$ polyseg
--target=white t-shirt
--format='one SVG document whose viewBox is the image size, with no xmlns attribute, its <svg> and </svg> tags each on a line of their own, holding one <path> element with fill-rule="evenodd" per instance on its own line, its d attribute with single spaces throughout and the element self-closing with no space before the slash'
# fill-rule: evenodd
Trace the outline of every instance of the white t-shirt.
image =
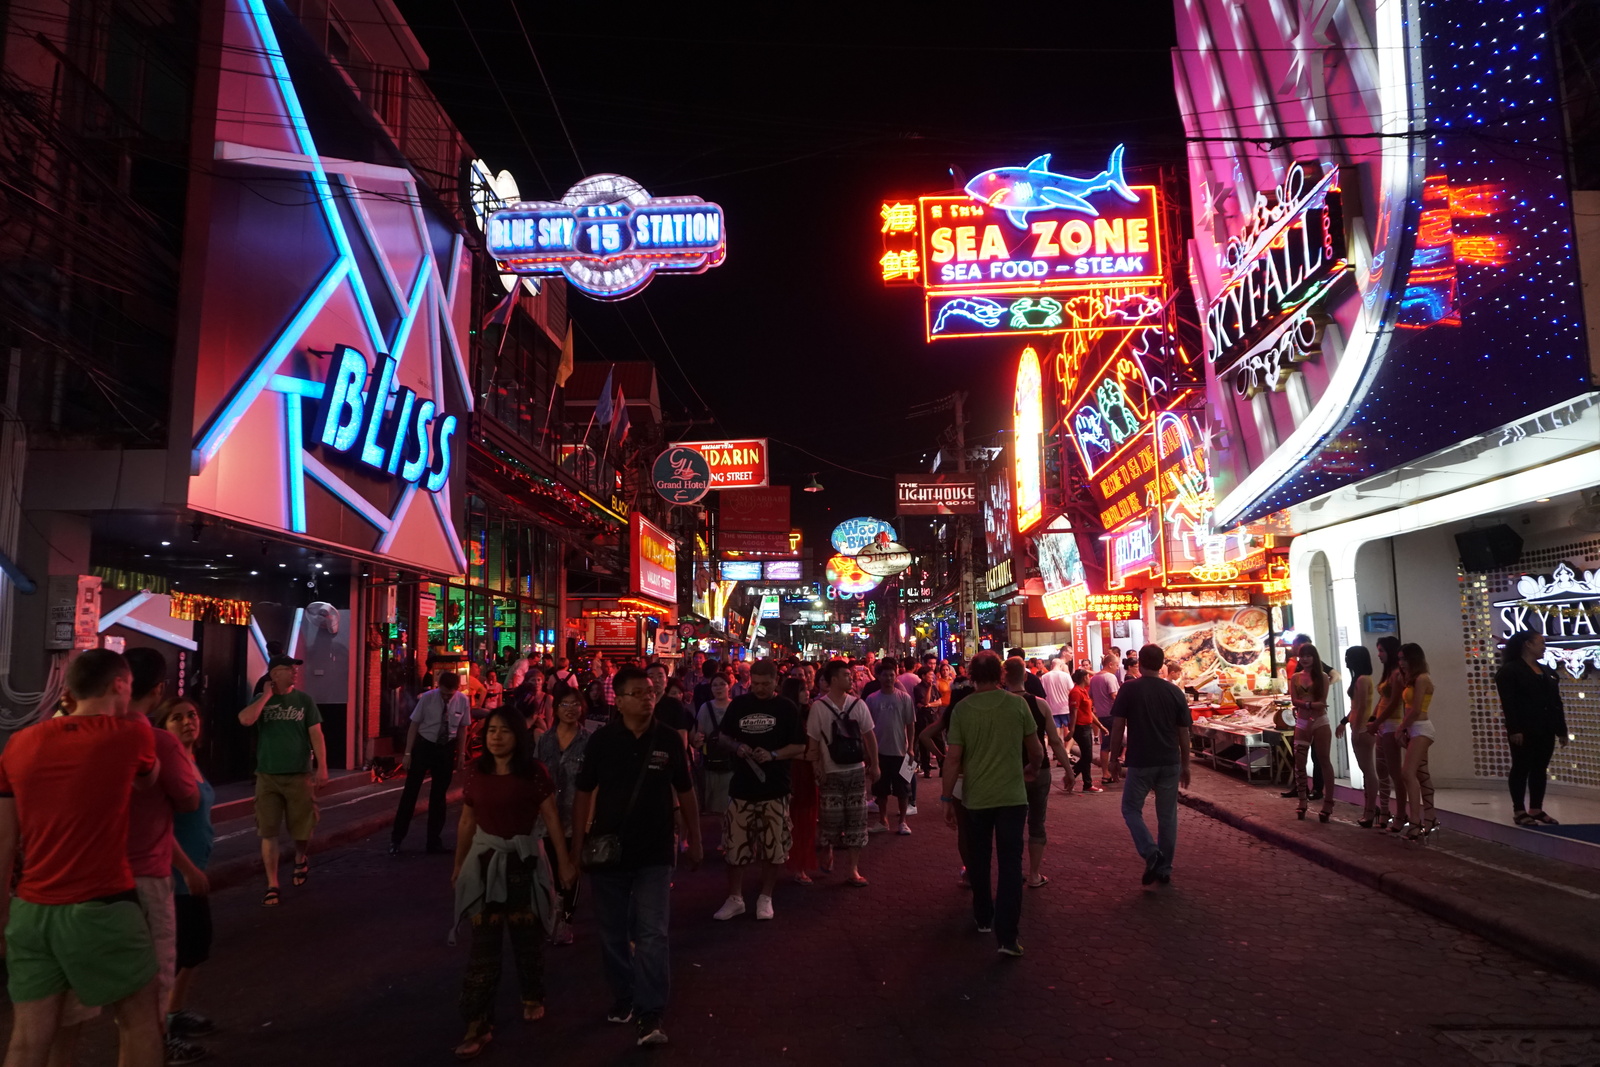
<svg viewBox="0 0 1600 1067">
<path fill-rule="evenodd" d="M 1074 687 L 1069 672 L 1053 669 L 1044 673 L 1040 679 L 1044 689 L 1051 714 L 1055 716 L 1063 716 L 1069 714 L 1070 706 L 1070 693 Z"/>
<path fill-rule="evenodd" d="M 831 697 L 820 697 L 811 704 L 807 724 L 807 734 L 818 742 L 822 754 L 824 773 L 832 773 L 865 767 L 864 762 L 842 765 L 835 764 L 828 749 L 828 741 L 832 738 L 836 719 L 834 708 L 838 710 L 842 717 L 855 721 L 859 728 L 864 750 L 865 738 L 874 733 L 874 723 L 866 702 L 860 698 L 846 695 L 842 706 L 831 704 Z"/>
</svg>

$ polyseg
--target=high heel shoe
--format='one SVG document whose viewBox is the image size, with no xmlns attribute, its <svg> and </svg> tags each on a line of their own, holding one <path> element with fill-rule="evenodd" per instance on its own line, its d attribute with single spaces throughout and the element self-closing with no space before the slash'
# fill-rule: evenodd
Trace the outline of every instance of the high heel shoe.
<svg viewBox="0 0 1600 1067">
<path fill-rule="evenodd" d="M 1326 812 L 1319 812 L 1319 821 L 1325 824 L 1329 821 L 1330 813 Z"/>
<path fill-rule="evenodd" d="M 1425 836 L 1426 831 L 1419 824 L 1410 824 L 1404 836 L 1406 841 L 1411 842 L 1417 842 L 1422 840 Z"/>
<path fill-rule="evenodd" d="M 1374 820 L 1370 819 L 1358 821 L 1357 825 L 1362 828 L 1372 828 L 1374 825 Z"/>
<path fill-rule="evenodd" d="M 1298 819 L 1302 821 L 1306 818 L 1306 809 L 1298 809 L 1296 814 Z"/>
</svg>

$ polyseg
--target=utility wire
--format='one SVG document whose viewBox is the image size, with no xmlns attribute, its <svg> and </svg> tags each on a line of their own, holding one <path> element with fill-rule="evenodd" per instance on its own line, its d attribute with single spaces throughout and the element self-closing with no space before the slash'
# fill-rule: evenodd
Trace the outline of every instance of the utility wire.
<svg viewBox="0 0 1600 1067">
<path fill-rule="evenodd" d="M 464 28 L 487 72 L 542 181 L 551 195 L 555 195 L 556 189 L 550 182 L 537 158 L 529 138 L 497 77 L 460 5 L 459 0 L 451 0 Z"/>
<path fill-rule="evenodd" d="M 542 65 L 517 6 L 517 0 L 507 0 L 518 25 L 549 99 L 556 118 L 578 165 L 580 178 L 587 173 L 577 149 L 544 71 Z"/>
</svg>

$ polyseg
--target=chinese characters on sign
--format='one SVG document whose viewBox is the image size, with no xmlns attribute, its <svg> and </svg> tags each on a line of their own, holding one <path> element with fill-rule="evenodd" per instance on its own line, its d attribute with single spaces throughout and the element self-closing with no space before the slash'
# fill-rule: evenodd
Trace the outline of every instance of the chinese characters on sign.
<svg viewBox="0 0 1600 1067">
<path fill-rule="evenodd" d="M 1091 594 L 1086 598 L 1085 610 L 1089 613 L 1090 621 L 1123 621 L 1136 619 L 1140 616 L 1141 598 L 1139 593 L 1123 592 L 1121 593 Z"/>
</svg>

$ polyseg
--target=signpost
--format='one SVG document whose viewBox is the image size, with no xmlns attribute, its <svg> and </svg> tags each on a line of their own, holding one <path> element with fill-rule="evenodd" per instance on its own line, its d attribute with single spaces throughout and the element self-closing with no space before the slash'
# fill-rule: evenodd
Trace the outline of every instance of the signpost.
<svg viewBox="0 0 1600 1067">
<path fill-rule="evenodd" d="M 673 446 L 662 452 L 655 461 L 652 473 L 653 484 L 658 494 L 672 504 L 685 505 L 696 503 L 709 491 L 712 478 L 711 468 L 705 457 L 694 448 L 683 446 Z"/>
</svg>

